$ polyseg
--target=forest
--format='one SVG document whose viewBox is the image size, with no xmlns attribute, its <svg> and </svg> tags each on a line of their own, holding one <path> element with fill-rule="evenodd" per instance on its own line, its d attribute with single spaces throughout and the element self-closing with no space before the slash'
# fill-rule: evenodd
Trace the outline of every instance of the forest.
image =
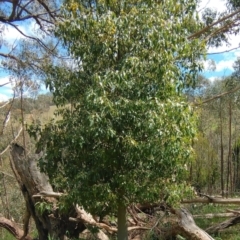
<svg viewBox="0 0 240 240">
<path fill-rule="evenodd" d="M 206 7 L 199 10 L 201 1 L 192 0 L 30 0 L 2 0 L 0 4 L 0 96 L 7 88 L 12 92 L 0 104 L 0 239 L 13 240 L 75 240 L 79 239 L 118 240 L 181 240 L 185 239 L 196 240 L 239 240 L 240 201 L 240 57 L 235 57 L 231 73 L 220 76 L 212 80 L 204 74 L 210 49 L 228 45 L 226 52 L 231 52 L 230 40 L 232 36 L 238 36 L 240 28 L 240 0 L 227 0 L 225 10 L 216 10 Z M 210 62 L 209 69 L 216 67 L 214 62 Z M 9 33 L 14 30 L 13 41 Z"/>
</svg>

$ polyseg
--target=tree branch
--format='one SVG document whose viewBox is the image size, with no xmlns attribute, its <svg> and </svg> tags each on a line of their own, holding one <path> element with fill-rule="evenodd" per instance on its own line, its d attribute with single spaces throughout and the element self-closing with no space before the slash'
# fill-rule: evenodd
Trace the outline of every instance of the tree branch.
<svg viewBox="0 0 240 240">
<path fill-rule="evenodd" d="M 10 233 L 17 239 L 21 239 L 21 237 L 22 237 L 24 233 L 23 230 L 18 227 L 16 223 L 6 218 L 2 217 L 0 217 L 0 227 L 2 227 L 8 231 Z M 30 236 L 26 236 L 22 239 L 25 240 L 33 240 Z"/>
<path fill-rule="evenodd" d="M 231 49 L 220 52 L 210 52 L 206 54 L 209 55 L 222 54 L 228 52 L 230 52 L 234 50 L 238 50 L 236 49 L 240 48 L 240 46 L 232 48 Z"/>
<path fill-rule="evenodd" d="M 234 16 L 238 14 L 239 12 L 240 14 L 240 9 L 237 10 L 230 14 L 216 21 L 200 30 L 201 31 L 196 32 L 188 37 L 189 40 L 199 37 L 201 36 L 199 35 L 201 35 L 209 30 L 214 26 Z"/>
<path fill-rule="evenodd" d="M 0 87 L 2 87 L 10 83 L 10 81 L 6 83 L 0 85 Z M 1 54 L 1 53 L 0 52 L 0 54 Z"/>
<path fill-rule="evenodd" d="M 237 87 L 229 91 L 221 93 L 210 98 L 205 100 L 200 103 L 194 103 L 194 106 L 199 106 L 206 103 L 222 97 L 231 93 L 238 92 L 236 91 L 240 90 L 240 86 Z"/>
<path fill-rule="evenodd" d="M 19 137 L 23 129 L 21 128 L 16 136 L 9 144 L 0 154 L 0 156 L 4 154 L 10 147 L 13 142 Z"/>
<path fill-rule="evenodd" d="M 35 41 L 39 43 L 43 48 L 50 52 L 54 51 L 53 50 L 48 48 L 39 38 L 34 38 L 36 37 L 29 36 L 24 33 L 14 24 L 10 22 L 8 22 L 9 25 L 13 27 L 20 33 L 25 37 Z"/>
</svg>

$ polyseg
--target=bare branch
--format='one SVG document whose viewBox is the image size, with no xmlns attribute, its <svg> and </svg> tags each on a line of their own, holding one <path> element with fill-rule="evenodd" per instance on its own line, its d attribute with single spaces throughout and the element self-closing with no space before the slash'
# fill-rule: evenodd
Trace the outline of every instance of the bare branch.
<svg viewBox="0 0 240 240">
<path fill-rule="evenodd" d="M 42 197 L 53 197 L 58 198 L 64 195 L 64 193 L 51 192 L 41 191 L 43 192 L 39 192 L 39 193 L 32 196 L 33 198 Z"/>
<path fill-rule="evenodd" d="M 17 239 L 21 239 L 21 237 L 22 237 L 24 233 L 22 229 L 20 229 L 16 223 L 6 218 L 2 217 L 0 217 L 0 227 L 2 227 L 8 231 L 10 233 Z M 24 236 L 26 237 L 22 240 L 31 240 L 33 239 L 29 236 Z"/>
<path fill-rule="evenodd" d="M 22 127 L 21 127 L 17 135 L 16 136 L 10 143 L 0 154 L 0 156 L 4 154 L 10 147 L 13 142 L 16 141 L 16 140 L 20 135 L 23 129 Z"/>
<path fill-rule="evenodd" d="M 20 30 L 15 24 L 8 22 L 8 24 L 15 28 L 15 29 L 25 37 L 33 40 L 37 42 L 45 49 L 50 52 L 54 51 L 53 50 L 48 48 L 45 44 L 46 43 L 44 43 L 38 38 L 27 35 Z"/>
<path fill-rule="evenodd" d="M 225 199 L 221 198 L 211 197 L 211 199 L 209 198 L 198 198 L 186 200 L 183 200 L 182 203 L 211 203 L 228 204 L 233 204 L 240 205 L 240 198 L 229 198 Z"/>
<path fill-rule="evenodd" d="M 15 179 L 15 177 L 14 176 L 9 174 L 2 171 L 0 171 L 0 173 L 4 174 L 5 175 Z"/>
<path fill-rule="evenodd" d="M 52 13 L 48 7 L 44 2 L 43 0 L 36 0 L 40 3 L 39 4 L 43 6 L 43 7 L 52 18 L 55 19 L 55 18 L 52 14 Z"/>
<path fill-rule="evenodd" d="M 11 102 L 11 104 L 8 110 L 4 120 L 3 123 L 3 127 L 1 132 L 0 135 L 2 135 L 7 124 L 10 119 L 11 109 L 12 109 L 15 97 L 15 93 L 14 96 Z"/>
<path fill-rule="evenodd" d="M 25 5 L 21 5 L 22 1 L 16 0 L 5 0 L 5 2 L 8 2 L 12 4 L 12 11 L 9 17 L 1 17 L 0 15 L 0 21 L 7 23 L 19 21 L 22 21 L 33 18 L 40 26 L 41 28 L 41 24 L 40 20 L 51 24 L 55 21 L 56 13 L 59 12 L 59 9 L 50 10 L 46 3 L 42 1 L 38 0 L 38 4 L 47 12 L 44 12 L 37 14 L 31 12 L 27 9 L 28 5 L 29 5 L 35 1 L 33 0 L 29 0 Z M 49 20 L 46 18 L 41 18 L 41 16 L 48 16 L 54 21 Z M 27 13 L 27 15 L 23 16 L 22 17 L 23 12 Z"/>
<path fill-rule="evenodd" d="M 2 87 L 10 83 L 11 82 L 6 82 L 8 83 L 1 84 L 0 87 Z"/>
<path fill-rule="evenodd" d="M 229 91 L 216 95 L 210 98 L 205 100 L 200 103 L 194 103 L 194 106 L 199 106 L 206 103 L 222 97 L 229 94 L 236 92 L 239 90 L 240 90 L 240 86 L 237 87 Z"/>
<path fill-rule="evenodd" d="M 224 217 L 222 218 L 231 217 L 235 217 L 240 214 L 230 213 L 211 213 L 209 214 L 193 215 L 193 218 L 196 219 L 202 218 L 207 219 L 211 219 L 217 217 L 221 218 Z"/>
<path fill-rule="evenodd" d="M 233 48 L 231 48 L 231 49 L 220 52 L 211 52 L 207 53 L 207 55 L 211 55 L 220 54 L 233 51 L 234 50 L 236 50 L 240 48 L 240 46 Z"/>
<path fill-rule="evenodd" d="M 19 5 L 19 9 L 20 8 L 22 9 L 18 12 L 17 17 L 18 18 L 20 18 L 21 15 L 23 11 L 23 10 L 27 11 L 25 10 L 28 5 L 34 1 L 35 0 L 31 0 L 28 2 L 23 6 Z"/>
<path fill-rule="evenodd" d="M 211 29 L 214 26 L 234 16 L 238 14 L 239 12 L 240 14 L 240 9 L 237 10 L 230 14 L 216 21 L 200 30 L 201 31 L 196 32 L 188 37 L 189 40 L 199 37 L 204 33 Z"/>
</svg>

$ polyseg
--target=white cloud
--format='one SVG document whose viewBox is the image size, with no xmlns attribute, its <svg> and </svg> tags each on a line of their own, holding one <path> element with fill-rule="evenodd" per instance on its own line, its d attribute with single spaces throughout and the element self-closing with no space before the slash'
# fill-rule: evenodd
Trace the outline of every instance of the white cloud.
<svg viewBox="0 0 240 240">
<path fill-rule="evenodd" d="M 217 47 L 211 47 L 208 49 L 208 53 L 219 53 L 231 50 L 232 49 L 234 49 L 230 52 L 238 52 L 239 50 L 234 48 L 238 48 L 240 45 L 240 34 L 236 34 L 238 35 L 233 35 L 229 36 L 228 41 L 229 39 L 229 45 L 226 45 L 224 42 L 222 46 L 215 48 Z M 240 55 L 240 51 L 238 54 Z"/>
<path fill-rule="evenodd" d="M 10 77 L 8 76 L 4 76 L 6 77 L 0 77 L 0 85 L 5 85 L 3 86 L 7 87 L 11 87 Z M 3 84 L 8 84 L 6 85 Z"/>
<path fill-rule="evenodd" d="M 204 61 L 204 68 L 206 72 L 223 72 L 228 70 L 229 71 L 233 71 L 233 65 L 235 61 L 235 58 L 231 58 L 233 59 L 225 60 L 224 59 L 217 62 L 211 59 L 209 59 L 206 61 Z"/>
<path fill-rule="evenodd" d="M 13 43 L 13 42 L 22 38 L 24 38 L 24 36 L 15 28 L 11 26 L 8 26 L 4 31 L 4 40 L 8 42 L 9 43 Z M 18 26 L 18 29 L 25 34 L 27 33 L 26 28 L 22 26 Z"/>
<path fill-rule="evenodd" d="M 0 93 L 0 103 L 8 100 L 10 97 L 6 95 Z"/>
<path fill-rule="evenodd" d="M 214 60 L 212 59 L 207 59 L 207 60 L 203 62 L 204 67 L 205 71 L 215 71 L 216 69 L 216 64 Z"/>
<path fill-rule="evenodd" d="M 0 86 L 0 91 L 2 92 L 1 90 L 4 89 L 4 92 L 11 93 L 11 95 L 13 91 L 12 90 L 12 89 L 15 84 L 16 80 L 12 78 L 10 77 L 12 76 L 3 76 L 5 77 L 0 77 L 0 85 L 5 85 L 1 87 Z"/>
<path fill-rule="evenodd" d="M 203 0 L 201 1 L 200 1 L 198 9 L 200 11 L 204 10 L 205 8 L 209 8 L 219 11 L 224 11 L 222 10 L 226 9 L 226 1 L 224 0 Z"/>
<path fill-rule="evenodd" d="M 217 78 L 216 76 L 213 76 L 208 78 L 210 82 L 214 82 Z"/>
<path fill-rule="evenodd" d="M 222 60 L 216 63 L 215 62 L 216 68 L 217 69 L 214 71 L 219 72 L 226 70 L 230 70 L 231 71 L 235 70 L 233 68 L 233 64 L 235 60 L 233 59 L 231 60 Z"/>
</svg>

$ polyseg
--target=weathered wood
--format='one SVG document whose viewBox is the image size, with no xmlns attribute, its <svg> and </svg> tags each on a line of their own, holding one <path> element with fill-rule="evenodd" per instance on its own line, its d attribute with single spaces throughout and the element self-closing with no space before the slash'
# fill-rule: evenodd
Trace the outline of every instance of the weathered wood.
<svg viewBox="0 0 240 240">
<path fill-rule="evenodd" d="M 204 219 L 219 218 L 234 217 L 238 214 L 231 212 L 233 213 L 217 213 L 209 214 L 193 215 L 194 220 L 196 218 L 206 218 Z"/>
<path fill-rule="evenodd" d="M 69 217 L 75 217 L 76 215 L 74 208 L 65 215 L 58 212 L 58 209 L 54 207 L 58 200 L 54 197 L 45 196 L 43 199 L 42 196 L 36 197 L 39 193 L 54 192 L 52 187 L 48 180 L 48 177 L 43 173 L 41 173 L 37 165 L 36 160 L 41 156 L 37 155 L 31 156 L 27 155 L 22 147 L 17 144 L 12 144 L 10 153 L 12 157 L 11 160 L 11 166 L 13 170 L 15 176 L 18 182 L 24 197 L 26 204 L 27 211 L 29 212 L 31 217 L 33 218 L 37 228 L 39 240 L 46 240 L 50 236 L 55 239 L 64 239 L 66 232 L 73 237 L 78 237 L 79 233 L 85 229 L 84 225 L 81 223 L 77 224 L 69 221 Z M 42 213 L 36 210 L 36 203 L 43 202 L 41 201 L 46 201 L 53 206 L 51 215 L 46 211 Z M 28 219 L 24 222 L 27 223 Z"/>
<path fill-rule="evenodd" d="M 185 209 L 181 208 L 183 209 L 173 210 L 173 211 L 176 215 L 178 217 L 174 226 L 173 225 L 175 234 L 179 234 L 186 238 L 186 239 L 197 240 L 214 240 L 210 235 L 196 225 L 191 214 Z"/>
<path fill-rule="evenodd" d="M 4 228 L 5 229 L 10 233 L 17 239 L 20 240 L 21 238 L 24 234 L 23 230 L 17 225 L 18 224 L 10 220 L 3 217 L 0 217 L 0 227 Z M 33 240 L 30 236 L 26 235 L 28 236 L 26 236 L 21 240 Z"/>
<path fill-rule="evenodd" d="M 183 204 L 196 203 L 209 203 L 226 204 L 233 204 L 240 205 L 240 198 L 221 198 L 211 197 L 205 198 L 207 197 L 202 198 L 198 197 L 200 198 L 190 199 L 186 199 L 182 201 Z"/>
<path fill-rule="evenodd" d="M 232 226 L 240 223 L 240 216 L 236 216 L 236 217 L 229 219 L 223 222 L 210 227 L 206 229 L 207 232 L 211 234 L 215 234 L 222 230 L 223 230 Z"/>
</svg>

